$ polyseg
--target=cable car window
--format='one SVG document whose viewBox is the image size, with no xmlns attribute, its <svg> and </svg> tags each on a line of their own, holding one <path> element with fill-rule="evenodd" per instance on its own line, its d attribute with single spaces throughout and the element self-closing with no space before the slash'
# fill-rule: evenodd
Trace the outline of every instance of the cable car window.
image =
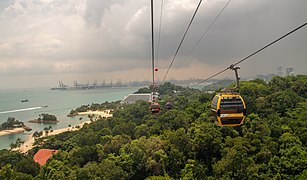
<svg viewBox="0 0 307 180">
<path fill-rule="evenodd" d="M 212 101 L 212 106 L 211 107 L 215 109 L 217 109 L 218 99 L 219 101 L 219 96 L 215 96 L 213 100 Z"/>
<path fill-rule="evenodd" d="M 151 107 L 153 109 L 159 109 L 160 108 L 158 104 L 152 104 Z"/>
<path fill-rule="evenodd" d="M 223 98 L 221 99 L 220 108 L 223 111 L 221 112 L 226 112 L 231 113 L 229 112 L 239 113 L 243 112 L 244 108 L 244 106 L 242 101 L 239 97 L 235 97 L 233 98 Z"/>
</svg>

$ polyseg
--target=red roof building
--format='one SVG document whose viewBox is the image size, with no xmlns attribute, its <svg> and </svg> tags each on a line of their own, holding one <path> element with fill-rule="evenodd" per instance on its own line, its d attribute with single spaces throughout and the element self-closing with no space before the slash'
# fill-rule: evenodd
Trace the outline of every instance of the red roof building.
<svg viewBox="0 0 307 180">
<path fill-rule="evenodd" d="M 42 166 L 45 165 L 48 159 L 52 157 L 52 155 L 58 152 L 58 150 L 48 149 L 40 149 L 34 156 L 33 158 L 35 162 L 39 163 L 41 167 Z"/>
</svg>

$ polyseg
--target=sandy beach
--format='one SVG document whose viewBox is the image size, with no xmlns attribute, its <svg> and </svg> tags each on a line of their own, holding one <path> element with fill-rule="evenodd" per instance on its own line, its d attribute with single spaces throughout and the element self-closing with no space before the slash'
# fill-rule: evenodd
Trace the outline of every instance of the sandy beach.
<svg viewBox="0 0 307 180">
<path fill-rule="evenodd" d="M 15 129 L 7 130 L 0 131 L 0 136 L 3 136 L 11 134 L 23 133 L 25 130 L 24 128 L 13 128 Z"/>
<path fill-rule="evenodd" d="M 56 135 L 65 132 L 70 131 L 74 131 L 78 130 L 83 127 L 85 123 L 86 124 L 92 123 L 91 122 L 91 121 L 88 121 L 81 123 L 77 125 L 76 126 L 80 126 L 80 128 L 76 128 L 75 126 L 72 127 L 63 128 L 59 129 L 56 129 L 51 132 L 50 132 L 47 134 L 43 131 L 44 132 L 42 137 L 44 137 Z M 33 137 L 33 133 L 29 134 L 25 140 L 25 141 L 21 146 L 20 148 L 15 149 L 13 150 L 20 151 L 21 153 L 25 153 L 29 150 L 33 148 L 33 143 L 34 145 L 35 139 Z"/>
<path fill-rule="evenodd" d="M 74 131 L 78 130 L 84 126 L 84 124 L 90 124 L 91 122 L 92 121 L 87 121 L 85 122 L 84 122 L 72 127 L 63 128 L 59 129 L 56 129 L 51 132 L 48 133 L 48 135 L 46 135 L 45 132 L 43 136 L 50 136 L 55 135 L 68 131 Z M 79 128 L 76 128 L 76 126 L 79 126 Z"/>
<path fill-rule="evenodd" d="M 99 116 L 109 118 L 107 117 L 112 117 L 113 115 L 111 114 L 111 110 L 106 110 L 104 111 L 93 111 L 81 112 L 77 114 L 80 115 L 97 115 Z"/>
<path fill-rule="evenodd" d="M 43 137 L 56 135 L 65 132 L 70 131 L 74 131 L 78 130 L 84 126 L 84 124 L 90 124 L 91 122 L 92 121 L 87 121 L 71 127 L 62 128 L 60 129 L 56 129 L 51 132 L 50 131 L 47 135 L 44 131 Z M 35 141 L 33 137 L 33 133 L 31 134 L 29 134 L 27 138 L 20 148 L 16 149 L 16 151 L 21 151 L 19 152 L 25 153 L 29 150 L 33 148 L 34 141 Z M 107 117 L 112 117 L 111 110 L 107 110 L 103 111 L 91 111 L 79 113 L 79 115 L 97 115 L 99 116 L 109 118 Z M 76 128 L 76 126 L 79 126 L 79 128 Z"/>
</svg>

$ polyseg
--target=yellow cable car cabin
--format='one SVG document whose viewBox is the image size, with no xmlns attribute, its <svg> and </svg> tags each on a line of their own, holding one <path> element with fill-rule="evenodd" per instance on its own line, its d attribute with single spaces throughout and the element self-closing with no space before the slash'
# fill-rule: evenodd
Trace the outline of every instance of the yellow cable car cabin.
<svg viewBox="0 0 307 180">
<path fill-rule="evenodd" d="M 224 126 L 238 126 L 242 125 L 246 116 L 246 107 L 245 103 L 243 99 L 239 94 L 231 93 L 227 94 L 227 93 L 216 94 L 212 101 L 212 111 L 216 117 L 219 124 L 219 125 Z"/>
</svg>

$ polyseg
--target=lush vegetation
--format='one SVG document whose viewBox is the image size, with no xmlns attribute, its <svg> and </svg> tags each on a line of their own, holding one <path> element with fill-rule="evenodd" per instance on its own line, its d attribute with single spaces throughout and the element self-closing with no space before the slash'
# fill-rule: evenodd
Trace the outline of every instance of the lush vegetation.
<svg viewBox="0 0 307 180">
<path fill-rule="evenodd" d="M 30 120 L 29 122 L 36 123 L 43 123 L 47 124 L 52 123 L 57 123 L 58 121 L 56 116 L 54 115 L 49 114 L 45 113 L 41 113 L 43 114 L 39 114 L 39 118 L 34 120 Z"/>
<path fill-rule="evenodd" d="M 9 117 L 6 122 L 2 123 L 0 126 L 0 130 L 4 130 L 11 129 L 18 127 L 23 127 L 24 125 L 24 123 L 19 121 L 13 117 Z"/>
<path fill-rule="evenodd" d="M 211 83 L 211 84 L 206 86 L 201 89 L 204 90 L 209 91 L 213 91 L 215 90 L 224 88 L 229 86 L 234 83 L 236 82 L 233 80 L 227 79 L 223 79 L 225 80 L 219 80 L 221 81 Z"/>
<path fill-rule="evenodd" d="M 9 180 L 14 179 L 19 179 L 28 180 L 32 179 L 39 174 L 40 168 L 38 164 L 34 162 L 34 160 L 30 157 L 16 152 L 12 152 L 4 149 L 5 150 L 0 150 L 0 168 L 1 166 L 0 175 L 0 179 L 5 179 Z"/>
<path fill-rule="evenodd" d="M 0 155 L 1 168 L 0 177 L 5 177 L 6 173 L 17 177 L 19 173 L 27 173 L 29 178 L 42 179 L 190 179 L 307 179 L 307 90 L 307 76 L 300 75 L 291 77 L 276 77 L 267 83 L 259 79 L 242 83 L 240 92 L 248 105 L 248 114 L 245 125 L 238 127 L 221 127 L 216 125 L 210 111 L 211 99 L 214 94 L 208 94 L 202 91 L 188 88 L 173 89 L 177 87 L 167 82 L 157 90 L 161 96 L 162 102 L 171 101 L 175 107 L 169 111 L 162 107 L 160 114 L 150 114 L 148 102 L 140 101 L 134 104 L 114 109 L 113 118 L 99 120 L 83 127 L 79 131 L 67 132 L 54 136 L 48 137 L 28 154 L 33 154 L 40 148 L 60 149 L 45 165 L 41 167 L 38 174 L 36 167 L 32 165 L 28 173 L 16 168 L 16 161 L 10 160 L 4 161 Z M 26 162 L 31 163 L 30 158 Z"/>
<path fill-rule="evenodd" d="M 118 107 L 119 101 L 111 103 L 112 102 L 105 102 L 101 104 L 95 103 L 94 103 L 86 105 L 83 105 L 75 109 L 72 109 L 68 115 L 69 116 L 74 116 L 78 115 L 79 112 L 86 112 L 90 110 L 93 111 L 101 111 L 110 109 L 114 109 Z"/>
</svg>

